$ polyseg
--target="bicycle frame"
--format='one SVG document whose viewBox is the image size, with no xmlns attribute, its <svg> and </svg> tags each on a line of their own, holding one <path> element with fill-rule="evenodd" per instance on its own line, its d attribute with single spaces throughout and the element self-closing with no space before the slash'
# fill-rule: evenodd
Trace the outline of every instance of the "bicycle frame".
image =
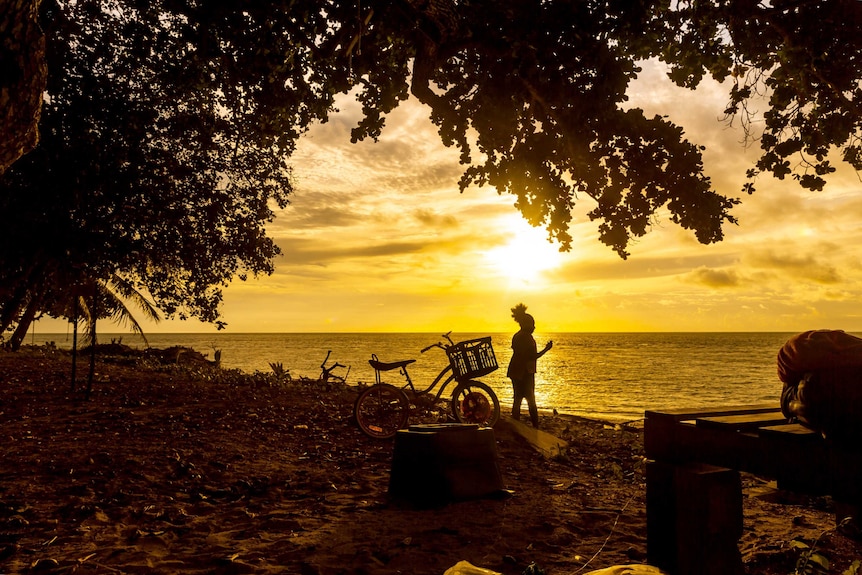
<svg viewBox="0 0 862 575">
<path fill-rule="evenodd" d="M 402 373 L 405 377 L 407 381 L 407 385 L 403 386 L 402 389 L 406 389 L 408 385 L 412 392 L 418 395 L 422 395 L 429 394 L 448 373 L 448 376 L 442 384 L 434 397 L 437 401 L 442 395 L 449 383 L 455 379 L 454 374 L 452 371 L 451 365 L 447 365 L 435 378 L 431 384 L 425 390 L 417 390 L 414 385 L 407 371 L 406 365 L 402 369 Z"/>
</svg>

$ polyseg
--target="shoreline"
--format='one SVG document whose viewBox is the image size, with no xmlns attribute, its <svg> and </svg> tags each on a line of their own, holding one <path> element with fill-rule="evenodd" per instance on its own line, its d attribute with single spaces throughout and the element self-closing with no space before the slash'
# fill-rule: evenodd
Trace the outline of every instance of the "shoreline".
<svg viewBox="0 0 862 575">
<path fill-rule="evenodd" d="M 592 417 L 564 411 L 557 411 L 558 415 L 612 425 L 641 427 L 644 418 L 643 413 L 633 418 L 634 413 L 614 417 L 609 414 L 606 418 L 598 417 Z M 123 355 L 136 356 L 146 355 L 150 353 L 163 354 L 167 349 L 149 346 L 143 349 L 120 342 L 116 343 L 102 343 L 97 345 L 98 348 L 106 348 L 114 353 L 121 347 L 127 348 Z M 240 368 L 228 367 L 218 364 L 209 359 L 209 355 L 193 348 L 182 346 L 196 356 L 195 361 L 208 362 L 216 367 L 226 371 L 236 370 L 248 377 L 270 376 L 274 375 L 272 371 L 262 371 L 258 370 L 251 372 Z M 55 350 L 60 353 L 71 354 L 71 347 L 52 346 L 48 344 L 35 345 L 26 344 L 21 347 L 22 353 L 43 353 Z M 345 384 L 352 388 L 361 388 L 371 383 L 357 380 Z M 549 417 L 554 414 L 555 409 L 539 407 L 539 413 Z M 301 376 L 293 380 L 295 383 L 308 383 L 316 380 Z M 507 413 L 511 407 L 501 401 L 501 413 Z M 80 346 L 77 353 L 82 354 L 83 350 Z M 287 371 L 290 372 L 290 366 L 286 366 Z M 116 334 L 105 334 L 108 336 Z"/>
<path fill-rule="evenodd" d="M 555 350 L 543 361 L 537 386 L 540 407 L 567 413 L 625 423 L 641 419 L 645 409 L 690 408 L 717 406 L 730 402 L 757 403 L 780 395 L 782 385 L 776 374 L 776 351 L 786 340 L 783 336 L 767 335 L 752 337 L 717 334 L 690 337 L 678 334 L 621 336 L 617 334 L 581 335 L 557 334 Z M 350 335 L 341 334 L 267 335 L 240 336 L 220 333 L 218 338 L 193 336 L 150 335 L 150 346 L 158 348 L 180 345 L 193 348 L 214 359 L 214 350 L 222 350 L 221 366 L 226 369 L 241 369 L 245 374 L 270 373 L 272 363 L 284 365 L 293 377 L 319 377 L 320 365 L 331 348 L 330 366 L 335 362 L 352 367 L 348 375 L 349 381 L 370 383 L 376 379 L 367 362 L 373 352 L 386 361 L 410 358 L 419 360 L 411 367 L 410 374 L 421 388 L 430 383 L 446 362 L 445 354 L 436 350 L 424 355 L 418 351 L 439 337 L 429 339 L 429 335 L 370 334 Z M 510 355 L 510 334 L 492 334 L 493 345 L 500 369 L 480 378 L 495 390 L 504 403 L 511 403 L 511 383 L 505 376 L 505 367 Z M 121 341 L 143 350 L 133 337 L 124 336 Z M 114 336 L 103 334 L 99 341 L 109 342 Z M 393 373 L 390 383 L 400 384 L 398 376 Z M 467 338 L 474 334 L 460 334 L 455 339 Z M 60 347 L 69 346 L 60 336 Z M 334 371 L 345 376 L 346 368 Z"/>
</svg>

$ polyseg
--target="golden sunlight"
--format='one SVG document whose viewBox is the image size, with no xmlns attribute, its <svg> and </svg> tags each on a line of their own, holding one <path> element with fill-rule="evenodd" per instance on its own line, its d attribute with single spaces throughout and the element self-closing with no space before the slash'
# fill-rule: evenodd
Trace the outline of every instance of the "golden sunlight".
<svg viewBox="0 0 862 575">
<path fill-rule="evenodd" d="M 533 228 L 519 216 L 506 217 L 499 228 L 510 230 L 509 240 L 505 244 L 485 252 L 486 261 L 502 276 L 509 279 L 510 284 L 518 284 L 525 287 L 542 285 L 541 272 L 558 267 L 563 260 L 557 244 L 548 241 L 546 231 L 542 228 Z"/>
</svg>

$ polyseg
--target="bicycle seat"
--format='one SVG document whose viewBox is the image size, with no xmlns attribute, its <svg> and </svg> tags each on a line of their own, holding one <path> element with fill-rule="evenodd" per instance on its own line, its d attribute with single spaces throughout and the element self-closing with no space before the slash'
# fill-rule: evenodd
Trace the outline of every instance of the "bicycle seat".
<svg viewBox="0 0 862 575">
<path fill-rule="evenodd" d="M 382 362 L 378 360 L 375 355 L 373 359 L 369 360 L 369 364 L 377 371 L 389 371 L 395 369 L 402 368 L 416 361 L 415 359 L 403 360 L 390 363 Z"/>
</svg>

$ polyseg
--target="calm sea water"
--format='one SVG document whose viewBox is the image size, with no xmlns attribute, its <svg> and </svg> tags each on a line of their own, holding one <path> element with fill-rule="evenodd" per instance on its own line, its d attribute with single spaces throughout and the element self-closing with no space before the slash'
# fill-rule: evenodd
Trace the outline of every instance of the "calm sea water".
<svg viewBox="0 0 862 575">
<path fill-rule="evenodd" d="M 537 380 L 537 404 L 544 409 L 620 422 L 640 420 L 646 408 L 696 407 L 778 401 L 782 385 L 776 374 L 776 353 L 792 333 L 572 333 L 534 334 L 540 348 L 551 338 L 555 347 L 539 361 Z M 250 372 L 271 372 L 270 362 L 280 362 L 295 377 L 317 377 L 327 350 L 333 350 L 329 360 L 349 366 L 348 383 L 374 382 L 374 373 L 368 363 L 373 352 L 383 361 L 416 359 L 409 369 L 417 387 L 426 387 L 447 361 L 444 352 L 435 348 L 422 355 L 419 350 L 441 339 L 433 334 L 322 333 L 318 334 L 217 334 L 148 334 L 149 346 L 163 348 L 175 345 L 190 347 L 213 358 L 215 350 L 221 350 L 222 366 Z M 506 411 L 510 408 L 512 393 L 504 371 L 511 355 L 511 334 L 490 334 L 500 369 L 481 378 L 497 392 Z M 71 337 L 64 334 L 38 334 L 27 337 L 27 343 L 55 342 L 61 348 L 71 348 Z M 144 348 L 143 340 L 133 335 L 101 334 L 100 343 L 121 339 L 124 344 Z M 451 336 L 457 341 L 490 335 L 465 333 Z M 393 371 L 385 381 L 398 383 L 398 374 Z"/>
</svg>

